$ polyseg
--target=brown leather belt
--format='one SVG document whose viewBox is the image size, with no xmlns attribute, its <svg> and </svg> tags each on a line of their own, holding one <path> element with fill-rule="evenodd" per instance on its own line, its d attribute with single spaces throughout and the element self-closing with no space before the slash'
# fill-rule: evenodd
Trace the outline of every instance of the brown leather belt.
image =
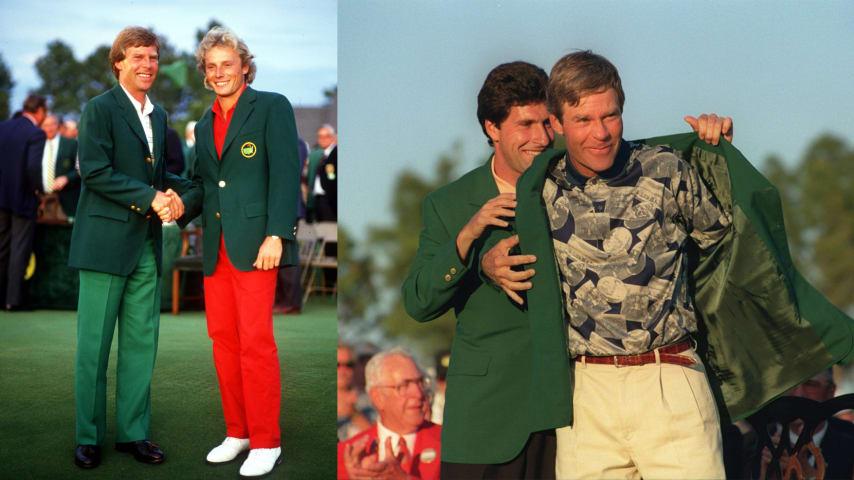
<svg viewBox="0 0 854 480">
<path fill-rule="evenodd" d="M 607 364 L 617 366 L 638 366 L 652 363 L 656 363 L 656 357 L 654 349 L 653 351 L 632 355 L 596 356 L 578 356 L 573 359 L 577 362 L 595 364 Z M 690 341 L 684 341 L 678 343 L 665 346 L 657 349 L 660 363 L 664 363 L 688 366 L 696 365 L 693 358 L 678 354 L 691 348 Z"/>
</svg>

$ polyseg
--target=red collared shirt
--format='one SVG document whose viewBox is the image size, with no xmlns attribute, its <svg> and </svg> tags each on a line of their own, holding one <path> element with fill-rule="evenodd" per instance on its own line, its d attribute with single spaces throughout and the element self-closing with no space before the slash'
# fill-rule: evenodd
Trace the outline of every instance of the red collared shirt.
<svg viewBox="0 0 854 480">
<path fill-rule="evenodd" d="M 235 109 L 238 102 L 236 102 L 227 112 L 223 112 L 220 105 L 219 99 L 216 99 L 212 107 L 212 112 L 214 117 L 213 122 L 213 129 L 215 145 L 219 160 L 221 159 L 222 151 L 227 132 Z M 241 94 L 248 86 L 244 84 Z"/>
</svg>

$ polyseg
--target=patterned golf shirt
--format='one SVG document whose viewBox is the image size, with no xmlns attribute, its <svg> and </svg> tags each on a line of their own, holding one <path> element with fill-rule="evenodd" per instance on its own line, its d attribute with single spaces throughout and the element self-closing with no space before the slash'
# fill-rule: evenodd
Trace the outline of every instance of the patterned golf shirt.
<svg viewBox="0 0 854 480">
<path fill-rule="evenodd" d="M 613 166 L 599 175 L 588 179 L 579 174 L 568 162 L 566 155 L 548 171 L 543 191 L 569 324 L 568 333 L 570 354 L 598 356 L 641 353 L 682 340 L 697 329 L 697 321 L 687 292 L 686 273 L 686 242 L 689 237 L 702 249 L 707 249 L 723 238 L 732 221 L 703 183 L 697 172 L 667 147 L 652 147 L 623 141 Z"/>
</svg>

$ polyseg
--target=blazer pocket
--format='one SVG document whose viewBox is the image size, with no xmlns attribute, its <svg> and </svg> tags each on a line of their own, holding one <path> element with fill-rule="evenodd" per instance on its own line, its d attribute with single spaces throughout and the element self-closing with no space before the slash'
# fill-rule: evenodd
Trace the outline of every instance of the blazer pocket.
<svg viewBox="0 0 854 480">
<path fill-rule="evenodd" d="M 447 374 L 448 376 L 455 375 L 484 376 L 488 373 L 488 369 L 491 357 L 488 355 L 473 351 L 456 349 L 452 354 L 452 359 Z"/>
<path fill-rule="evenodd" d="M 263 202 L 256 202 L 246 205 L 244 208 L 245 214 L 247 218 L 262 216 L 266 216 L 267 213 L 265 203 Z"/>
<path fill-rule="evenodd" d="M 125 222 L 127 222 L 129 218 L 129 210 L 124 210 L 117 206 L 113 206 L 112 204 L 100 203 L 93 203 L 88 209 L 89 216 L 103 217 Z"/>
</svg>

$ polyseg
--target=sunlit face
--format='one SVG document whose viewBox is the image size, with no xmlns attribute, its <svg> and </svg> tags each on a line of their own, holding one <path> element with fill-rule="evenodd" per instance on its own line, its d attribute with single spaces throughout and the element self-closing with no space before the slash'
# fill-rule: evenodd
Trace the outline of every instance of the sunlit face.
<svg viewBox="0 0 854 480">
<path fill-rule="evenodd" d="M 333 133 L 327 128 L 320 128 L 317 133 L 317 142 L 321 149 L 325 149 L 329 147 L 335 141 L 335 137 Z"/>
<path fill-rule="evenodd" d="M 545 149 L 551 146 L 554 136 L 545 103 L 533 103 L 528 105 L 511 107 L 507 118 L 498 125 L 488 120 L 484 121 L 486 130 L 495 147 L 495 169 L 498 176 L 509 182 L 514 183 L 519 176 L 532 164 L 534 158 Z"/>
<path fill-rule="evenodd" d="M 249 71 L 249 65 L 243 65 L 239 55 L 234 48 L 223 46 L 216 46 L 209 49 L 205 55 L 205 76 L 208 84 L 219 98 L 225 100 L 238 98 L 245 83 L 245 76 Z"/>
<path fill-rule="evenodd" d="M 612 87 L 603 91 L 591 93 L 581 97 L 578 105 L 572 106 L 565 102 L 563 106 L 562 118 L 558 119 L 553 114 L 551 118 L 555 131 L 565 136 L 570 162 L 577 171 L 587 177 L 592 177 L 612 166 L 620 144 L 623 129 L 621 109 L 616 92 Z"/>
<path fill-rule="evenodd" d="M 380 382 L 381 387 L 372 388 L 370 394 L 379 414 L 383 425 L 396 433 L 403 434 L 414 432 L 425 420 L 425 406 L 426 396 L 424 390 L 413 383 L 408 386 L 402 394 L 397 392 L 396 386 L 422 378 L 422 374 L 412 360 L 404 356 L 394 355 L 384 358 Z"/>
<path fill-rule="evenodd" d="M 44 120 L 41 125 L 42 130 L 45 132 L 47 139 L 54 139 L 58 132 L 58 122 L 56 117 L 52 115 L 48 115 Z"/>
<path fill-rule="evenodd" d="M 153 45 L 147 46 L 128 47 L 125 51 L 125 59 L 115 63 L 115 67 L 119 70 L 119 83 L 133 95 L 138 94 L 144 95 L 152 86 L 158 72 L 159 60 L 157 48 Z"/>
<path fill-rule="evenodd" d="M 337 384 L 338 388 L 346 387 L 351 385 L 353 380 L 354 373 L 353 352 L 348 348 L 337 348 Z"/>
</svg>

